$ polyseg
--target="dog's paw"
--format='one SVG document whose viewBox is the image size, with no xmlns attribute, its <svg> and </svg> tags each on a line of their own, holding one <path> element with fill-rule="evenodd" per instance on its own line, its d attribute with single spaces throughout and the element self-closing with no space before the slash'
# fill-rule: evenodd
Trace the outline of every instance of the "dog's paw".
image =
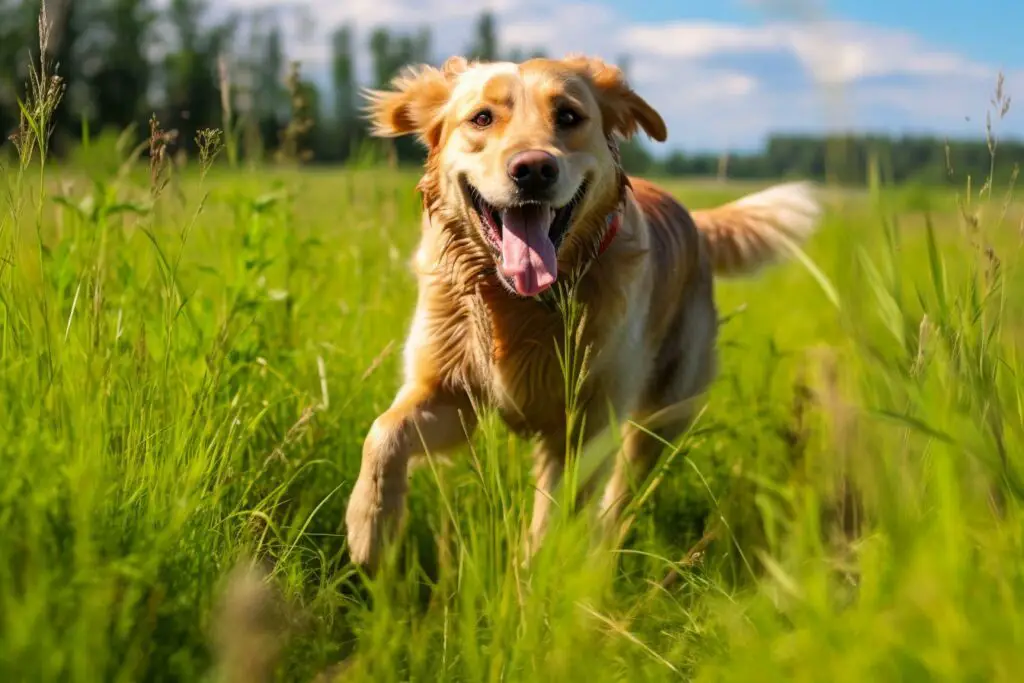
<svg viewBox="0 0 1024 683">
<path fill-rule="evenodd" d="M 369 571 L 373 571 L 376 567 L 379 558 L 383 510 L 372 483 L 361 477 L 357 482 L 350 497 L 346 513 L 345 525 L 350 558 L 352 563 Z"/>
</svg>

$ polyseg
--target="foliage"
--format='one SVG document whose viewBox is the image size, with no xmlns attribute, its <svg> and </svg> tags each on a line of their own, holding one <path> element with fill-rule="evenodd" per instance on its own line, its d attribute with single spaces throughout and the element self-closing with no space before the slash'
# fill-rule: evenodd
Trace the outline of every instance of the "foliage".
<svg viewBox="0 0 1024 683">
<path fill-rule="evenodd" d="M 652 158 L 649 151 L 634 163 L 639 168 L 656 169 L 666 176 L 718 176 L 724 160 L 727 170 L 726 177 L 737 179 L 809 178 L 834 181 L 850 186 L 866 186 L 872 169 L 879 169 L 886 181 L 899 184 L 912 183 L 934 186 L 955 186 L 968 176 L 982 182 L 992 174 L 997 184 L 1007 184 L 1024 158 L 1024 141 L 1004 140 L 994 170 L 988 142 L 982 138 L 975 140 L 947 140 L 924 136 L 907 136 L 893 137 L 859 134 L 827 136 L 778 134 L 769 136 L 765 149 L 758 152 L 728 155 L 670 153 L 663 161 Z"/>
</svg>

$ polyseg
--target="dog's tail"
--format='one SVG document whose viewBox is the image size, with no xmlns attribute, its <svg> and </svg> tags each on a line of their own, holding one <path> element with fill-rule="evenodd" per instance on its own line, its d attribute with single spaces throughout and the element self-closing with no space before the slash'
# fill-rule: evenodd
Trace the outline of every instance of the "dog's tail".
<svg viewBox="0 0 1024 683">
<path fill-rule="evenodd" d="M 798 246 L 812 234 L 817 227 L 821 211 L 810 183 L 801 181 L 776 185 L 715 208 L 693 211 L 692 215 L 697 226 L 706 238 L 715 273 L 724 277 L 751 274 L 791 253 L 793 246 Z"/>
</svg>

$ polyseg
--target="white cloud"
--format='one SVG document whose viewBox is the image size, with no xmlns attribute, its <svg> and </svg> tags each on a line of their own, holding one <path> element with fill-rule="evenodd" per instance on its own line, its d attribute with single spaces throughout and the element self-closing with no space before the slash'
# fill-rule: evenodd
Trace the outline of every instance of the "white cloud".
<svg viewBox="0 0 1024 683">
<path fill-rule="evenodd" d="M 501 21 L 499 27 L 502 40 L 512 45 L 543 46 L 554 54 L 570 51 L 579 51 L 613 53 L 617 42 L 620 17 L 608 6 L 597 4 L 569 3 L 556 6 L 534 0 L 522 0 Z"/>
<path fill-rule="evenodd" d="M 987 69 L 956 54 L 932 49 L 914 36 L 903 32 L 841 21 L 777 22 L 754 27 L 711 22 L 675 22 L 656 26 L 642 25 L 626 28 L 623 40 L 626 46 L 638 51 L 681 59 L 700 59 L 725 54 L 758 54 L 772 52 L 788 52 L 797 58 L 810 73 L 826 83 L 849 83 L 869 77 L 899 74 L 952 76 L 985 74 Z"/>
<path fill-rule="evenodd" d="M 304 61 L 306 73 L 326 74 L 329 62 L 329 34 L 346 21 L 355 26 L 362 48 L 356 59 L 361 78 L 369 78 L 370 59 L 365 44 L 370 30 L 378 24 L 409 31 L 425 24 L 432 28 L 435 60 L 463 52 L 470 41 L 474 20 L 485 7 L 496 13 L 502 47 L 541 48 L 554 56 L 577 50 L 613 60 L 628 54 L 632 84 L 663 114 L 669 126 L 669 146 L 700 149 L 756 147 L 767 133 L 777 130 L 815 130 L 868 127 L 874 130 L 978 134 L 995 80 L 996 69 L 965 56 L 928 44 L 909 32 L 846 21 L 799 21 L 795 18 L 752 26 L 706 21 L 680 21 L 655 24 L 635 24 L 608 5 L 572 1 L 553 3 L 548 0 L 492 0 L 480 3 L 451 0 L 307 0 L 307 31 L 290 30 L 290 54 Z M 1024 66 L 1007 74 L 1007 89 L 1024 100 Z M 1003 130 L 1024 135 L 1024 117 L 1011 112 Z M 785 16 L 808 16 L 799 0 L 788 0 L 795 5 Z M 269 3 L 227 0 L 228 5 L 247 9 Z"/>
</svg>

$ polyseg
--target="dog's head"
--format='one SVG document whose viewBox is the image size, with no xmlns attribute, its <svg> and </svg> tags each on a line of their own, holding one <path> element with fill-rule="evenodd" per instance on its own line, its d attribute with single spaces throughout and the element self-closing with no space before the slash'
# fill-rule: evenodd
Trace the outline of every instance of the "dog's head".
<svg viewBox="0 0 1024 683">
<path fill-rule="evenodd" d="M 410 70 L 393 80 L 391 90 L 370 92 L 370 115 L 375 135 L 387 137 L 416 134 L 429 151 L 427 170 L 429 184 L 454 228 L 493 256 L 503 283 L 520 296 L 533 296 L 547 289 L 557 278 L 559 254 L 571 242 L 583 243 L 604 224 L 605 214 L 616 206 L 621 188 L 619 170 L 608 141 L 615 135 L 628 138 L 641 129 L 657 141 L 666 140 L 666 127 L 660 115 L 628 86 L 620 70 L 596 58 L 535 59 L 520 63 L 471 63 L 456 56 L 439 68 L 424 66 Z"/>
</svg>

